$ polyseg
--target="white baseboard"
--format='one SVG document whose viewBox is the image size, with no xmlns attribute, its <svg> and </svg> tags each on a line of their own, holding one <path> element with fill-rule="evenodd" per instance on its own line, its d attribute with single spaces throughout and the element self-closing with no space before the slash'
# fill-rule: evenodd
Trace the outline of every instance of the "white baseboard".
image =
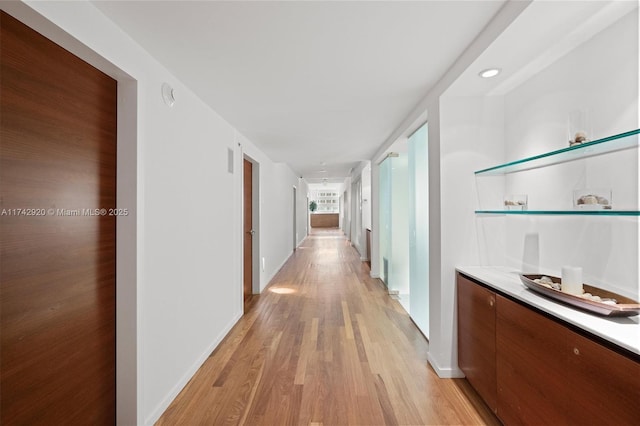
<svg viewBox="0 0 640 426">
<path fill-rule="evenodd" d="M 232 320 L 228 323 L 211 344 L 185 373 L 171 390 L 167 396 L 161 401 L 147 418 L 144 423 L 146 425 L 153 425 L 160 417 L 195 374 L 207 359 L 213 351 L 220 343 L 242 316 L 242 311 L 234 316 Z"/>
<path fill-rule="evenodd" d="M 465 376 L 464 372 L 457 367 L 451 367 L 445 368 L 438 366 L 437 362 L 433 359 L 430 352 L 426 355 L 428 355 L 428 361 L 435 371 L 437 375 L 441 378 L 464 378 Z"/>
</svg>

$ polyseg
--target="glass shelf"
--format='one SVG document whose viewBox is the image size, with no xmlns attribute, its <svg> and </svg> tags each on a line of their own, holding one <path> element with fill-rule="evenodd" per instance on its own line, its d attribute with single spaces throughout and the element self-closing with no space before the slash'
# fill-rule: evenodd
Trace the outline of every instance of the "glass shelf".
<svg viewBox="0 0 640 426">
<path fill-rule="evenodd" d="M 578 215 L 599 216 L 640 216 L 640 211 L 630 210 L 476 210 L 475 214 L 498 215 L 570 215 L 574 216 Z"/>
<path fill-rule="evenodd" d="M 631 148 L 638 147 L 638 136 L 640 129 L 638 129 L 620 134 L 550 152 L 511 162 L 474 172 L 476 176 L 494 176 L 501 175 L 543 167 L 576 160 Z M 506 214 L 532 214 L 525 212 L 515 212 L 511 211 Z M 596 214 L 610 215 L 614 214 L 610 211 L 606 213 L 598 212 Z M 555 214 L 575 214 L 577 212 L 565 213 L 552 213 Z M 582 212 L 576 214 L 593 214 L 593 212 L 588 213 Z"/>
</svg>

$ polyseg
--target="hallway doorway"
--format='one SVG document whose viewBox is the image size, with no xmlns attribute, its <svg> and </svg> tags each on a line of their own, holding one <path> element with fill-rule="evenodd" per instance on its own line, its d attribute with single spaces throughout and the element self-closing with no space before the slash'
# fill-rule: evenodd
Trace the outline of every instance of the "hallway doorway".
<svg viewBox="0 0 640 426">
<path fill-rule="evenodd" d="M 294 185 L 293 190 L 293 212 L 292 216 L 293 220 L 292 219 L 293 225 L 293 251 L 295 251 L 297 246 L 297 237 L 298 239 L 297 230 L 297 189 Z"/>
<path fill-rule="evenodd" d="M 245 158 L 243 161 L 243 298 L 245 307 L 250 300 L 253 294 L 253 238 L 255 231 L 253 228 L 253 163 Z"/>
</svg>

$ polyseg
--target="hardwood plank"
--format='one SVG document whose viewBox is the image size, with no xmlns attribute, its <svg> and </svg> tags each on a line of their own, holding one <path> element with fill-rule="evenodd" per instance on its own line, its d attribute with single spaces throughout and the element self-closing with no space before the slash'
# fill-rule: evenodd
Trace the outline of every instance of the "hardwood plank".
<svg viewBox="0 0 640 426">
<path fill-rule="evenodd" d="M 314 230 L 259 296 L 255 296 L 250 309 L 213 353 L 158 421 L 158 425 L 190 424 L 300 425 L 467 424 L 500 424 L 495 416 L 465 381 L 438 378 L 427 362 L 428 343 L 398 303 L 389 297 L 382 282 L 369 276 L 369 270 L 339 230 Z"/>
</svg>

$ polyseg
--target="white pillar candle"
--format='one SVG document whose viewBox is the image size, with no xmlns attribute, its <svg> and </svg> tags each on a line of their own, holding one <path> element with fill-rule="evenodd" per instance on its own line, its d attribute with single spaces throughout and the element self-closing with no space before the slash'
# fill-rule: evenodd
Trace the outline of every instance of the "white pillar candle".
<svg viewBox="0 0 640 426">
<path fill-rule="evenodd" d="M 583 293 L 582 268 L 578 267 L 568 266 L 562 266 L 561 287 L 561 291 L 565 293 L 576 295 L 580 295 Z"/>
</svg>

